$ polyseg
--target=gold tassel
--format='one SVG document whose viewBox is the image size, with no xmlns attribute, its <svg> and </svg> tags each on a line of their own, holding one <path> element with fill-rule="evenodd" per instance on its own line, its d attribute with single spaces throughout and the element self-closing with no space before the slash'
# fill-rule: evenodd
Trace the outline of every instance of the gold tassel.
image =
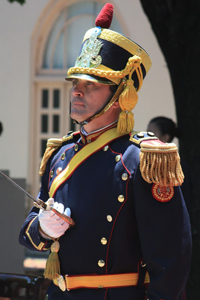
<svg viewBox="0 0 200 300">
<path fill-rule="evenodd" d="M 132 79 L 128 79 L 126 83 L 125 88 L 119 97 L 119 103 L 122 110 L 127 111 L 132 111 L 132 110 L 135 106 L 136 105 L 138 100 L 138 96 L 136 90 L 134 86 L 134 83 Z"/>
<path fill-rule="evenodd" d="M 44 273 L 44 277 L 48 279 L 53 280 L 55 274 L 60 274 L 60 263 L 58 255 L 58 252 L 60 248 L 60 245 L 58 241 L 54 241 L 52 245 L 51 246 L 51 252 L 47 260 L 45 269 Z"/>
<path fill-rule="evenodd" d="M 127 133 L 132 131 L 133 130 L 134 122 L 133 113 L 131 112 L 137 103 L 138 99 L 138 97 L 134 84 L 133 80 L 129 78 L 126 83 L 123 91 L 119 97 L 119 104 L 122 111 L 119 118 L 117 131 L 120 133 Z"/>
<path fill-rule="evenodd" d="M 158 184 L 162 186 L 177 186 L 182 184 L 184 179 L 184 175 L 180 163 L 180 158 L 178 152 L 177 147 L 174 143 L 164 144 L 157 140 L 155 142 L 151 141 L 151 142 L 141 142 L 140 163 L 140 169 L 143 179 L 149 183 L 154 183 Z"/>
<path fill-rule="evenodd" d="M 119 118 L 117 126 L 117 132 L 120 133 L 125 133 L 126 131 L 127 125 L 126 116 L 126 112 L 124 111 L 122 111 L 119 116 Z"/>
<path fill-rule="evenodd" d="M 132 112 L 128 112 L 127 115 L 127 132 L 131 132 L 133 130 L 134 124 L 134 120 L 133 113 Z"/>
</svg>

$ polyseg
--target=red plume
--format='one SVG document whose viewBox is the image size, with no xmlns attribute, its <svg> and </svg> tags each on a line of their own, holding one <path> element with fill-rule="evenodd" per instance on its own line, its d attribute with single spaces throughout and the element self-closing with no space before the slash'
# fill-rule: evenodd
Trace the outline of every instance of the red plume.
<svg viewBox="0 0 200 300">
<path fill-rule="evenodd" d="M 102 9 L 96 19 L 95 24 L 95 25 L 100 27 L 103 28 L 107 28 L 107 30 L 110 26 L 112 21 L 113 13 L 113 5 L 109 3 L 107 3 Z"/>
</svg>

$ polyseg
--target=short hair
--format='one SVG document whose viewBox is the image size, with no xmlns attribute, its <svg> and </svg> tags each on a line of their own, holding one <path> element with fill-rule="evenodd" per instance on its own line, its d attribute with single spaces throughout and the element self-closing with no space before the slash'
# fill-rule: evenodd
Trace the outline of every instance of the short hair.
<svg viewBox="0 0 200 300">
<path fill-rule="evenodd" d="M 156 117 L 150 120 L 149 124 L 152 123 L 154 123 L 159 129 L 162 135 L 167 134 L 169 134 L 170 138 L 170 143 L 175 137 L 179 138 L 180 137 L 178 128 L 177 127 L 175 122 L 171 119 L 166 117 L 160 116 L 158 117 Z"/>
</svg>

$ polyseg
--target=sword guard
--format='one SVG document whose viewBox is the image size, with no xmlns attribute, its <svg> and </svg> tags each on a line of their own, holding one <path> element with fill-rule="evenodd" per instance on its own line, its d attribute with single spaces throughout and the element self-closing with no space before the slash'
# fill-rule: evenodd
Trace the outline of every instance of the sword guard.
<svg viewBox="0 0 200 300">
<path fill-rule="evenodd" d="M 48 207 L 49 208 L 49 206 L 47 206 L 47 204 L 42 200 L 38 198 L 39 199 L 35 199 L 34 204 L 34 206 L 40 209 L 45 210 L 50 210 L 46 208 Z"/>
<path fill-rule="evenodd" d="M 75 223 L 73 219 L 69 217 L 64 214 L 61 213 L 52 207 L 48 205 L 42 200 L 38 198 L 38 199 L 35 200 L 34 205 L 36 207 L 43 210 L 50 211 L 50 210 L 60 217 L 61 218 L 71 226 L 69 227 L 74 227 L 75 225 Z"/>
</svg>

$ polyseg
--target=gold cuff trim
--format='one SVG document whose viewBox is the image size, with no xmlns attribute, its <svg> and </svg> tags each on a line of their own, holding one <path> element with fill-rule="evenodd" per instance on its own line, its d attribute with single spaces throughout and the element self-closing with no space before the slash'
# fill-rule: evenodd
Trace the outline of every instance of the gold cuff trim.
<svg viewBox="0 0 200 300">
<path fill-rule="evenodd" d="M 40 251 L 43 250 L 48 250 L 48 248 L 43 248 L 45 244 L 46 243 L 41 242 L 38 246 L 34 243 L 29 232 L 29 230 L 32 224 L 35 220 L 37 217 L 37 216 L 32 220 L 31 221 L 28 226 L 26 232 L 26 234 L 32 244 L 36 249 Z"/>
</svg>

